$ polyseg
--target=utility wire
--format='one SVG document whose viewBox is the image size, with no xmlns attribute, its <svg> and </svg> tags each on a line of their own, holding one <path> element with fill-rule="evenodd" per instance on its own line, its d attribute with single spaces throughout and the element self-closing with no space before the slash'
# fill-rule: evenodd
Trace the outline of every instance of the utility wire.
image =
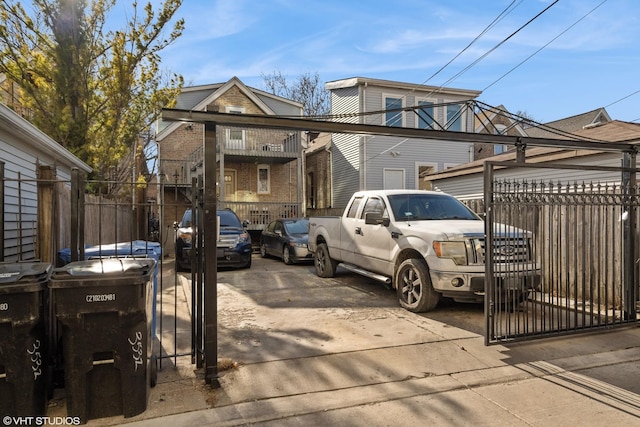
<svg viewBox="0 0 640 427">
<path fill-rule="evenodd" d="M 640 93 L 640 90 L 638 90 L 634 92 L 609 104 L 604 107 L 605 108 L 609 107 L 630 97 L 636 94 Z M 638 119 L 637 119 L 633 121 L 640 120 Z"/>
<path fill-rule="evenodd" d="M 544 9 L 512 33 L 500 42 L 495 46 L 486 52 L 462 70 L 454 75 L 439 87 L 442 88 L 456 79 L 497 49 L 538 18 L 556 4 L 557 4 L 559 0 L 555 0 L 554 2 L 549 5 Z"/>
<path fill-rule="evenodd" d="M 549 45 L 567 32 L 571 29 L 576 25 L 587 17 L 597 9 L 609 0 L 603 0 L 603 1 L 571 25 L 533 53 L 521 62 L 500 77 L 489 85 L 483 89 L 483 92 L 490 88 L 512 72 L 518 68 Z"/>
<path fill-rule="evenodd" d="M 496 25 L 505 17 L 525 0 L 520 0 L 517 6 L 512 7 L 516 0 L 513 0 L 488 26 L 483 29 L 481 33 L 477 35 L 474 39 L 457 54 L 450 60 L 433 74 L 422 83 L 423 85 L 435 77 L 459 57 L 484 35 Z"/>
</svg>

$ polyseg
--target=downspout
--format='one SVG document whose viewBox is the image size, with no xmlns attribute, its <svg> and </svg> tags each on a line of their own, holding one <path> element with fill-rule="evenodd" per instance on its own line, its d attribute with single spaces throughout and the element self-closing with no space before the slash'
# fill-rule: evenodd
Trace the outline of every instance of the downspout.
<svg viewBox="0 0 640 427">
<path fill-rule="evenodd" d="M 360 190 L 367 190 L 366 179 L 367 176 L 366 171 L 366 140 L 367 136 L 364 135 L 359 137 L 362 145 L 360 161 L 361 161 L 361 185 L 359 186 Z M 364 87 L 362 90 L 361 105 L 360 112 L 365 113 L 366 105 L 366 90 L 368 86 L 368 82 L 364 81 Z M 366 122 L 365 115 L 361 115 L 361 119 L 358 120 L 362 123 Z"/>
<path fill-rule="evenodd" d="M 333 169 L 332 152 L 331 147 L 332 149 L 332 136 L 325 149 L 328 153 L 329 161 L 329 165 L 328 169 L 329 177 L 329 205 L 332 209 L 334 207 L 334 203 L 333 180 Z M 316 183 L 316 187 L 318 187 L 320 183 Z"/>
</svg>

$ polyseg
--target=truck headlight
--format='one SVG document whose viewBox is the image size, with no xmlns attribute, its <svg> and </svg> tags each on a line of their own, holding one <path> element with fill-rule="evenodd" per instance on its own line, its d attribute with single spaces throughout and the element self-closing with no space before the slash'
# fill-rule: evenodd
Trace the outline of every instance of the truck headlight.
<svg viewBox="0 0 640 427">
<path fill-rule="evenodd" d="M 454 241 L 435 241 L 433 244 L 433 248 L 436 254 L 440 258 L 448 258 L 453 260 L 456 265 L 467 265 L 467 255 L 466 246 L 464 242 Z"/>
</svg>

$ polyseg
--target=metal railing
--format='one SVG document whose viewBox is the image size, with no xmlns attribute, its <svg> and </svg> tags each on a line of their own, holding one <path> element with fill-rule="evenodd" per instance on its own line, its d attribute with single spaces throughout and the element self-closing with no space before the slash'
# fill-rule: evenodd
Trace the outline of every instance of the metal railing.
<svg viewBox="0 0 640 427">
<path fill-rule="evenodd" d="M 248 230 L 263 230 L 272 221 L 281 218 L 294 218 L 301 215 L 301 204 L 293 202 L 245 202 L 219 201 L 219 207 L 232 209 L 237 214 L 241 221 L 248 221 Z"/>
<path fill-rule="evenodd" d="M 530 232 L 532 256 L 539 267 L 540 279 L 526 292 L 516 295 L 518 299 L 508 299 L 503 296 L 509 293 L 505 286 L 522 283 L 531 264 L 518 259 L 518 251 L 513 247 L 513 259 L 505 275 L 504 259 L 494 259 L 493 264 L 487 263 L 487 293 L 485 311 L 487 318 L 487 343 L 531 338 L 537 336 L 563 334 L 622 325 L 639 321 L 637 310 L 638 301 L 636 230 L 640 200 L 638 186 L 629 183 L 593 182 L 536 182 L 513 178 L 493 179 L 485 197 L 487 212 L 487 230 L 498 230 L 516 227 Z M 487 238 L 487 253 L 499 251 L 499 242 Z"/>
</svg>

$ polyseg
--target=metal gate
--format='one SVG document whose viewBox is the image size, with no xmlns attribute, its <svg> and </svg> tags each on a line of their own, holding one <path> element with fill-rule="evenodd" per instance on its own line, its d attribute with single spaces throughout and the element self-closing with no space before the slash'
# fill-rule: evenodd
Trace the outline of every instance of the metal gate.
<svg viewBox="0 0 640 427">
<path fill-rule="evenodd" d="M 201 304 L 194 304 L 195 298 L 201 295 L 201 286 L 191 291 L 184 286 L 190 284 L 187 273 L 177 273 L 174 267 L 174 259 L 165 256 L 173 250 L 176 233 L 172 222 L 180 220 L 186 208 L 190 207 L 193 191 L 190 186 L 162 181 L 146 184 L 131 180 L 96 181 L 88 180 L 77 170 L 73 170 L 69 179 L 62 179 L 56 175 L 55 168 L 40 165 L 35 178 L 5 171 L 0 161 L 0 205 L 4 214 L 0 223 L 3 245 L 0 249 L 0 261 L 11 262 L 38 260 L 60 267 L 72 261 L 117 257 L 152 257 L 157 260 L 157 267 L 153 275 L 153 284 L 155 297 L 152 329 L 154 357 L 159 370 L 197 362 L 200 368 L 203 352 L 202 343 L 195 340 L 196 327 L 203 325 Z"/>
<path fill-rule="evenodd" d="M 590 167 L 582 165 L 547 165 L 506 162 L 487 162 L 485 168 L 486 255 L 486 275 L 487 279 L 485 304 L 486 344 L 587 331 L 637 323 L 638 275 L 637 225 L 638 221 L 638 188 L 635 183 L 636 168 Z M 593 170 L 603 176 L 602 180 L 581 182 L 562 179 L 577 170 Z M 555 176 L 552 181 L 531 181 L 533 169 L 540 176 Z M 512 239 L 514 235 L 525 236 L 524 249 Z M 529 280 L 533 268 L 539 280 Z"/>
</svg>

